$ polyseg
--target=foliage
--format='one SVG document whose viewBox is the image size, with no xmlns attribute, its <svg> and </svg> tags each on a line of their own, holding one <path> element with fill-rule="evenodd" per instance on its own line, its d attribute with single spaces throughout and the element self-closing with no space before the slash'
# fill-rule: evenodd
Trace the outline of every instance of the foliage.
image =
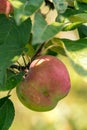
<svg viewBox="0 0 87 130">
<path fill-rule="evenodd" d="M 79 74 L 83 76 L 87 76 L 87 22 L 87 4 L 86 0 L 71 0 L 73 1 L 65 0 L 53 0 L 52 2 L 49 0 L 28 0 L 30 1 L 24 0 L 9 0 L 12 5 L 14 10 L 8 17 L 4 14 L 0 14 L 0 91 L 10 91 L 17 86 L 22 79 L 22 78 L 25 73 L 25 69 L 30 67 L 29 66 L 31 61 L 35 59 L 38 55 L 49 54 L 56 55 L 61 54 L 68 57 L 72 65 Z M 10 126 L 14 116 L 14 110 L 13 105 L 11 101 L 8 96 L 7 97 L 1 98 L 0 101 L 0 119 L 1 121 L 1 116 L 3 121 L 2 123 L 0 120 L 0 128 L 2 130 L 7 130 Z M 65 39 L 58 37 L 55 38 L 56 34 L 57 34 L 62 31 L 66 32 L 67 31 L 71 31 L 73 30 L 77 30 L 79 35 L 79 39 L 75 40 Z M 49 24 L 46 20 L 47 15 L 50 11 L 54 11 L 52 10 L 56 10 L 57 16 L 56 14 L 55 20 L 54 22 Z M 44 7 L 44 9 L 47 5 L 49 11 L 45 15 L 43 12 L 42 4 Z M 25 59 L 24 62 L 21 60 L 22 58 Z M 5 115 L 3 114 L 8 113 L 10 114 Z M 9 118 L 10 116 L 10 120 L 8 120 Z M 10 108 L 8 107 L 11 106 Z M 1 108 L 4 107 L 3 109 Z"/>
<path fill-rule="evenodd" d="M 0 115 L 3 115 L 1 116 L 0 117 L 0 129 L 3 130 L 7 130 L 11 124 L 14 118 L 14 109 L 13 104 L 9 98 L 8 99 L 9 96 L 5 97 L 0 99 Z"/>
</svg>

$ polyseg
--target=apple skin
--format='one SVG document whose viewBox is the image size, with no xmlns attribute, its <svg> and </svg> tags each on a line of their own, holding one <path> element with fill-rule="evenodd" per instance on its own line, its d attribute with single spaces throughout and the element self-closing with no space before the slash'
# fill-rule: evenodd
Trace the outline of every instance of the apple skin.
<svg viewBox="0 0 87 130">
<path fill-rule="evenodd" d="M 18 85 L 16 90 L 17 94 L 18 97 L 21 102 L 27 107 L 32 110 L 40 112 L 48 111 L 53 109 L 57 104 L 59 100 L 65 97 L 68 93 L 70 89 L 71 84 L 70 83 L 70 79 L 69 74 L 66 68 L 66 67 L 60 60 L 53 56 L 47 55 L 43 56 L 41 56 L 34 60 L 31 64 L 29 68 L 29 71 L 27 75 L 23 81 Z"/>
<path fill-rule="evenodd" d="M 7 16 L 13 11 L 13 7 L 12 6 L 8 0 L 0 0 L 0 14 L 6 14 Z"/>
</svg>

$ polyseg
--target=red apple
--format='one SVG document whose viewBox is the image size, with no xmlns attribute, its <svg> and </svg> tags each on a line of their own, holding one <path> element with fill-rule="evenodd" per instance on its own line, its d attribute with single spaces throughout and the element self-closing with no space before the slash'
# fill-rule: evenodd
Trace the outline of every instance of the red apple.
<svg viewBox="0 0 87 130">
<path fill-rule="evenodd" d="M 8 17 L 9 13 L 11 13 L 13 11 L 13 7 L 12 6 L 8 0 L 0 0 L 0 14 L 6 14 Z"/>
<path fill-rule="evenodd" d="M 45 56 L 41 56 L 36 59 L 31 63 L 28 74 L 26 77 L 17 88 L 17 93 L 18 97 L 20 100 L 24 105 L 32 110 L 39 111 L 48 111 L 54 108 L 57 104 L 59 100 L 65 97 L 68 93 L 70 89 L 70 79 L 69 74 L 66 68 L 66 67 L 60 60 L 53 56 L 47 55 Z"/>
</svg>

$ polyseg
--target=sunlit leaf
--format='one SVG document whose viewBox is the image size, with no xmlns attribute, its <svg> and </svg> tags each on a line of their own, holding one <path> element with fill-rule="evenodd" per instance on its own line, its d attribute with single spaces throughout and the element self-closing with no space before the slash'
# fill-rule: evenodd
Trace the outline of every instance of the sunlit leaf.
<svg viewBox="0 0 87 130">
<path fill-rule="evenodd" d="M 36 44 L 40 44 L 44 42 L 44 41 L 48 41 L 50 39 L 63 29 L 63 24 L 61 23 L 55 22 L 49 25 L 47 23 L 42 15 L 38 13 L 36 13 L 34 20 L 33 31 L 32 29 L 33 37 L 32 44 L 35 45 Z"/>
<path fill-rule="evenodd" d="M 74 23 L 70 23 L 65 26 L 63 30 L 66 31 L 73 30 L 77 28 L 81 25 L 81 22 L 76 22 Z"/>
<path fill-rule="evenodd" d="M 9 0 L 13 6 L 14 8 L 14 16 L 16 21 L 18 25 L 22 23 L 20 22 L 23 22 L 25 20 L 37 10 L 39 9 L 43 2 L 43 0 L 28 0 L 30 1 L 26 0 Z"/>
<path fill-rule="evenodd" d="M 69 17 L 70 21 L 74 22 L 78 22 L 87 23 L 87 13 L 80 13 L 82 14 L 77 14 Z"/>
<path fill-rule="evenodd" d="M 73 66 L 79 74 L 86 76 L 87 76 L 87 39 L 81 39 L 76 41 L 66 40 L 62 40 L 64 41 L 64 45 L 66 53 L 70 60 Z"/>
</svg>

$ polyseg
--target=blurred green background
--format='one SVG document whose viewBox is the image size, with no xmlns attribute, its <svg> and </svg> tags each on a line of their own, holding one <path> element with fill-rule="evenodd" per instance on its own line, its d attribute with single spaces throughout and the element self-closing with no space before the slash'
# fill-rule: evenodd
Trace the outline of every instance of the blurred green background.
<svg viewBox="0 0 87 130">
<path fill-rule="evenodd" d="M 21 103 L 18 99 L 16 95 L 15 89 L 11 92 L 12 96 L 11 95 L 11 100 L 13 101 L 15 108 L 15 117 L 12 125 L 9 130 L 87 130 L 87 77 L 82 77 L 75 72 L 71 65 L 69 61 L 66 57 L 60 56 L 58 57 L 65 63 L 70 74 L 71 81 L 72 87 L 71 85 L 71 89 L 68 95 L 57 104 L 56 108 L 48 112 L 38 112 L 32 111 L 27 108 L 21 104 Z M 0 93 L 0 97 L 6 94 L 4 93 Z"/>
</svg>

